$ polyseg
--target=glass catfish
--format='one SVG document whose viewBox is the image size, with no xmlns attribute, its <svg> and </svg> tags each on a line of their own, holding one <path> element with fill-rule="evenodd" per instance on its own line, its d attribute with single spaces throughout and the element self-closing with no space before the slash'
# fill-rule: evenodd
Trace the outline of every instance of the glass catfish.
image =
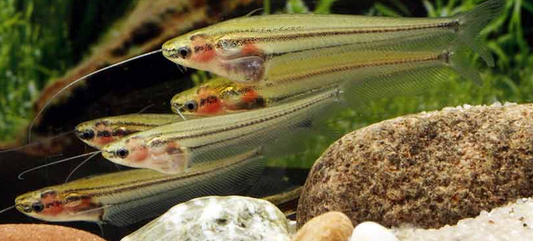
<svg viewBox="0 0 533 241">
<path fill-rule="evenodd" d="M 178 203 L 206 195 L 227 195 L 236 194 L 253 184 L 261 175 L 265 162 L 261 155 L 261 149 L 257 148 L 241 154 L 213 162 L 203 163 L 190 168 L 187 172 L 174 175 L 168 175 L 148 169 L 137 169 L 87 177 L 63 184 L 44 188 L 18 196 L 15 201 L 16 209 L 28 216 L 45 221 L 56 222 L 85 221 L 110 224 L 117 226 L 125 226 L 147 218 L 154 217 L 163 213 Z"/>
<path fill-rule="evenodd" d="M 214 161 L 255 149 L 259 147 L 263 147 L 263 155 L 268 158 L 274 155 L 294 150 L 294 148 L 288 148 L 288 144 L 297 142 L 287 141 L 296 133 L 309 130 L 314 126 L 318 126 L 315 122 L 327 111 L 331 109 L 335 103 L 339 102 L 341 91 L 337 89 L 300 100 L 273 107 L 232 114 L 179 122 L 155 128 L 127 136 L 122 139 L 104 146 L 101 151 L 104 158 L 121 165 L 139 168 L 147 168 L 170 174 L 184 172 L 190 167 L 202 162 Z"/>
<path fill-rule="evenodd" d="M 323 122 L 333 113 L 343 108 L 358 108 L 370 99 L 383 96 L 391 96 L 423 90 L 432 83 L 446 81 L 454 70 L 445 65 L 432 63 L 436 62 L 445 62 L 446 56 L 437 55 L 433 61 L 425 66 L 412 69 L 399 68 L 386 74 L 360 81 L 356 85 L 348 84 L 336 84 L 308 96 L 267 108 L 263 108 L 230 114 L 197 119 L 165 125 L 131 135 L 102 147 L 102 157 L 118 164 L 138 168 L 147 168 L 166 173 L 178 173 L 183 172 L 197 163 L 216 160 L 241 153 L 259 146 L 263 147 L 263 155 L 268 158 L 293 152 L 301 146 L 303 134 L 308 135 L 310 131 L 320 129 L 326 126 Z"/>
<path fill-rule="evenodd" d="M 450 17 L 436 18 L 403 18 L 337 15 L 289 14 L 243 17 L 226 21 L 200 29 L 167 41 L 162 47 L 163 55 L 170 60 L 180 65 L 201 70 L 205 70 L 240 83 L 265 85 L 274 81 L 270 79 L 278 68 L 289 68 L 297 61 L 316 58 L 327 55 L 334 59 L 337 53 L 372 49 L 385 55 L 391 52 L 402 51 L 441 49 L 448 49 L 452 46 L 459 47 L 466 46 L 479 54 L 491 67 L 495 64 L 491 54 L 480 44 L 478 34 L 503 8 L 504 0 L 488 0 L 470 11 Z"/>
<path fill-rule="evenodd" d="M 394 85 L 395 80 L 391 80 L 397 72 L 408 71 L 413 71 L 430 67 L 439 67 L 448 68 L 466 78 L 480 83 L 481 79 L 477 70 L 470 66 L 468 54 L 470 50 L 462 48 L 451 51 L 429 51 L 397 52 L 384 56 L 377 55 L 372 51 L 365 51 L 341 53 L 332 58 L 327 56 L 313 60 L 303 60 L 293 64 L 290 68 L 302 68 L 297 72 L 289 71 L 272 76 L 273 83 L 268 85 L 249 85 L 237 83 L 225 78 L 217 78 L 177 94 L 171 101 L 172 110 L 177 113 L 191 113 L 198 116 L 209 115 L 217 115 L 265 107 L 271 107 L 289 101 L 305 97 L 321 91 L 340 86 L 355 86 L 361 91 L 365 91 L 369 88 L 383 88 L 386 84 Z M 426 79 L 417 79 L 414 74 L 412 79 L 405 79 L 405 84 L 409 83 L 413 84 L 432 81 L 431 75 Z M 379 82 L 383 77 L 387 77 L 391 83 Z M 374 96 L 378 98 L 391 96 L 382 94 Z"/>
<path fill-rule="evenodd" d="M 121 138 L 127 135 L 142 131 L 170 123 L 183 121 L 183 118 L 177 115 L 169 114 L 126 114 L 128 115 L 113 116 L 96 119 L 84 122 L 76 126 L 74 132 L 79 139 L 88 145 L 97 149 L 101 149 L 105 145 Z M 196 117 L 195 115 L 186 115 L 187 119 L 192 119 Z"/>
</svg>

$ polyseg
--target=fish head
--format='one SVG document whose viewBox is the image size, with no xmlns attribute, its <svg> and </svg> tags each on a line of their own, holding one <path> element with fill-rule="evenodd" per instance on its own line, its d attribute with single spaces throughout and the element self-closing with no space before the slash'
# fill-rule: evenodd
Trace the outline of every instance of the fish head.
<svg viewBox="0 0 533 241">
<path fill-rule="evenodd" d="M 62 193 L 58 190 L 51 187 L 24 194 L 17 197 L 15 201 L 15 205 L 16 209 L 28 216 L 38 219 L 48 221 L 54 221 L 58 222 L 65 221 L 99 221 L 101 215 L 103 211 L 98 204 L 91 203 L 91 198 L 75 193 Z"/>
<path fill-rule="evenodd" d="M 219 92 L 217 92 L 210 88 L 203 88 L 206 86 L 201 86 L 203 87 L 195 88 L 193 92 L 185 92 L 175 95 L 171 101 L 171 105 L 174 112 L 179 113 L 177 112 L 193 113 L 197 115 L 214 115 L 223 114 L 224 110 L 224 104 Z"/>
<path fill-rule="evenodd" d="M 102 155 L 107 159 L 115 163 L 136 168 L 145 168 L 154 170 L 165 173 L 173 174 L 183 172 L 188 166 L 188 157 L 186 148 L 180 146 L 175 142 L 167 142 L 157 138 L 153 138 L 146 140 L 139 136 L 131 136 L 106 145 L 102 149 Z"/>
<path fill-rule="evenodd" d="M 114 126 L 110 121 L 103 119 L 96 119 L 98 120 L 88 121 L 80 124 L 76 126 L 74 131 L 76 136 L 82 141 L 87 144 L 95 148 L 100 149 L 105 145 L 123 137 L 129 133 L 126 128 L 119 126 Z"/>
<path fill-rule="evenodd" d="M 93 147 L 98 147 L 98 145 L 95 141 L 96 135 L 96 130 L 94 124 L 90 122 L 85 122 L 76 126 L 74 130 L 75 135 L 82 141 L 87 144 Z"/>
<path fill-rule="evenodd" d="M 129 138 L 124 138 L 108 144 L 102 147 L 102 156 L 110 161 L 121 165 L 139 168 L 143 168 L 143 164 L 148 158 L 148 150 L 142 137 L 135 135 Z"/>
<path fill-rule="evenodd" d="M 213 42 L 209 36 L 201 32 L 197 31 L 196 32 L 185 34 L 169 40 L 162 45 L 162 52 L 165 57 L 175 63 L 183 66 L 206 71 L 217 72 L 216 55 Z"/>
<path fill-rule="evenodd" d="M 174 96 L 171 100 L 171 107 L 173 111 L 173 112 L 178 113 L 196 113 L 198 106 L 198 96 L 197 92 L 200 87 L 197 86 L 185 91 L 179 93 Z"/>
<path fill-rule="evenodd" d="M 49 190 L 46 192 L 41 192 L 37 191 L 31 192 L 18 196 L 15 200 L 15 206 L 17 210 L 31 217 L 39 219 L 44 219 L 40 217 L 43 216 L 43 212 L 46 208 L 44 203 L 42 201 L 41 194 L 46 195 L 47 192 L 52 194 L 56 192 L 53 190 Z"/>
</svg>

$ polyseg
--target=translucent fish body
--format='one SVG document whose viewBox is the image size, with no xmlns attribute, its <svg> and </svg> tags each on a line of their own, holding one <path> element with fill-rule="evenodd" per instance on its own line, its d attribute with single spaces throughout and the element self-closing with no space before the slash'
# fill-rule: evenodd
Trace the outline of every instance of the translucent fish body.
<svg viewBox="0 0 533 241">
<path fill-rule="evenodd" d="M 260 146 L 264 149 L 266 155 L 277 153 L 275 146 L 290 137 L 290 133 L 294 133 L 309 128 L 318 115 L 327 111 L 330 106 L 339 101 L 341 91 L 333 90 L 296 101 L 273 107 L 226 115 L 187 121 L 166 125 L 128 136 L 116 142 L 111 143 L 102 148 L 102 156 L 111 161 L 123 165 L 140 168 L 147 168 L 167 173 L 177 173 L 185 171 L 191 166 L 201 162 L 214 161 L 254 149 Z"/>
<path fill-rule="evenodd" d="M 15 199 L 16 208 L 24 214 L 39 219 L 52 222 L 83 221 L 106 223 L 118 226 L 124 226 L 141 220 L 160 215 L 172 206 L 190 199 L 207 195 L 224 195 L 235 194 L 253 183 L 261 174 L 264 163 L 258 149 L 256 149 L 245 153 L 214 162 L 204 163 L 191 168 L 185 173 L 174 175 L 166 175 L 152 170 L 142 169 L 130 170 L 84 178 L 60 185 L 45 188 L 21 195 Z"/>
<path fill-rule="evenodd" d="M 166 124 L 182 121 L 184 120 L 178 115 L 164 114 L 129 114 L 126 115 L 107 117 L 84 122 L 75 127 L 75 133 L 78 138 L 89 146 L 99 149 L 105 145 L 121 138 L 127 135 L 152 128 Z M 192 115 L 186 118 L 196 118 Z"/>
<path fill-rule="evenodd" d="M 454 47 L 466 46 L 476 52 L 491 66 L 494 64 L 491 54 L 476 40 L 479 33 L 488 22 L 500 13 L 505 1 L 499 0 L 488 0 L 469 12 L 446 18 L 403 18 L 333 15 L 298 15 L 292 14 L 244 17 L 226 21 L 177 37 L 166 42 L 162 48 L 164 56 L 170 60 L 184 66 L 212 72 L 240 83 L 264 85 L 275 81 L 270 78 L 279 66 L 291 65 L 296 61 L 311 59 L 331 53 L 333 58 L 337 53 L 373 50 L 385 55 L 390 52 L 444 49 L 450 49 Z"/>
</svg>

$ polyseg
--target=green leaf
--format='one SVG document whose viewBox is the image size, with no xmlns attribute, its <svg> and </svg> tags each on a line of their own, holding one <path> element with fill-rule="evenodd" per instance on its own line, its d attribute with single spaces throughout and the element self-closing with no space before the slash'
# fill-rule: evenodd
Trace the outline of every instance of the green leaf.
<svg viewBox="0 0 533 241">
<path fill-rule="evenodd" d="M 289 13 L 309 13 L 309 9 L 308 8 L 305 4 L 303 0 L 288 0 L 286 4 L 286 12 Z"/>
<path fill-rule="evenodd" d="M 319 14 L 329 14 L 332 6 L 337 0 L 320 0 L 317 4 L 315 8 L 314 13 Z"/>
</svg>

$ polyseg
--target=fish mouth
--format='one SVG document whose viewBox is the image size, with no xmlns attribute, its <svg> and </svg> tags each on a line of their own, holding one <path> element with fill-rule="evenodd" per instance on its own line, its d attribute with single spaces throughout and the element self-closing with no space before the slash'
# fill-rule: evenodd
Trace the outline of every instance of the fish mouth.
<svg viewBox="0 0 533 241">
<path fill-rule="evenodd" d="M 177 59 L 178 57 L 178 52 L 177 48 L 174 47 L 174 45 L 171 41 L 167 41 L 169 42 L 164 43 L 162 47 L 162 53 L 164 57 L 168 58 Z"/>
<path fill-rule="evenodd" d="M 177 50 L 172 48 L 168 48 L 168 49 L 163 48 L 162 51 L 163 56 L 170 59 L 178 59 L 178 57 Z"/>
<path fill-rule="evenodd" d="M 109 160 L 111 160 L 116 157 L 115 155 L 115 151 L 111 150 L 104 150 L 102 149 L 101 155 L 105 158 Z"/>
<path fill-rule="evenodd" d="M 173 112 L 176 113 L 181 113 L 183 110 L 184 105 L 176 103 L 173 103 L 171 107 Z"/>
<path fill-rule="evenodd" d="M 26 213 L 30 213 L 31 211 L 31 207 L 30 209 L 29 205 L 21 204 L 16 204 L 15 207 L 19 212 Z"/>
</svg>

